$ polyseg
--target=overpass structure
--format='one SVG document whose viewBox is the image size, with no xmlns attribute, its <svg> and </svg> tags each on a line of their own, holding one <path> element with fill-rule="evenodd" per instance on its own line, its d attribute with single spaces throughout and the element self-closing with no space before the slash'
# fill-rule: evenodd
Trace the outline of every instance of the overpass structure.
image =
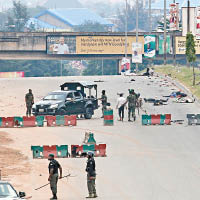
<svg viewBox="0 0 200 200">
<path fill-rule="evenodd" d="M 16 60 L 20 59 L 25 60 L 59 60 L 92 59 L 120 59 L 124 57 L 125 45 L 125 37 L 123 32 L 97 32 L 99 33 L 83 32 L 21 32 L 0 32 L 0 59 L 5 60 Z M 136 37 L 134 32 L 128 32 L 128 56 L 131 57 L 132 51 L 132 43 L 136 41 Z M 144 43 L 144 35 L 147 35 L 149 33 L 139 33 L 139 42 Z M 163 55 L 158 55 L 155 59 L 162 59 Z M 162 33 L 152 33 L 157 36 L 164 34 Z M 180 37 L 181 33 L 176 33 L 176 37 Z M 155 47 L 158 48 L 158 43 Z M 144 48 L 143 51 L 144 54 Z"/>
</svg>

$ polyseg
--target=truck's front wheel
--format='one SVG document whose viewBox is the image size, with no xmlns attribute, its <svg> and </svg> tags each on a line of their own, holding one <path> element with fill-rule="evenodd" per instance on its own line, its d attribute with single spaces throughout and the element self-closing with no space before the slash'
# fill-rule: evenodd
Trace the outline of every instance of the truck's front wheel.
<svg viewBox="0 0 200 200">
<path fill-rule="evenodd" d="M 93 114 L 93 108 L 91 107 L 87 107 L 86 109 L 86 113 L 84 115 L 85 119 L 91 119 Z"/>
</svg>

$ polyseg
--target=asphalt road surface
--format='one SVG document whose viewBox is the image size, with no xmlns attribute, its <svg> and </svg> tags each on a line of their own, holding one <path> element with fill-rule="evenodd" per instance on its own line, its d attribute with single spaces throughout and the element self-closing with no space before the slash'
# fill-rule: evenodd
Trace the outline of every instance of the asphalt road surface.
<svg viewBox="0 0 200 200">
<path fill-rule="evenodd" d="M 171 98 L 168 105 L 160 106 L 154 106 L 150 103 L 144 103 L 143 108 L 150 114 L 172 114 L 172 120 L 184 119 L 184 124 L 176 124 L 160 126 L 141 126 L 141 115 L 137 117 L 136 122 L 128 122 L 126 109 L 126 116 L 124 122 L 118 121 L 116 106 L 117 93 L 123 92 L 126 97 L 128 94 L 128 89 L 135 89 L 135 91 L 140 93 L 142 98 L 162 98 L 163 95 L 169 95 L 176 87 L 170 84 L 170 86 L 159 86 L 163 83 L 163 79 L 159 78 L 138 77 L 106 76 L 102 77 L 74 77 L 52 78 L 29 78 L 8 80 L 4 79 L 0 80 L 2 94 L 1 105 L 1 115 L 11 116 L 22 115 L 25 113 L 24 101 L 24 96 L 29 88 L 33 89 L 36 101 L 52 90 L 59 89 L 59 85 L 68 80 L 92 80 L 96 81 L 100 80 L 105 82 L 98 82 L 98 94 L 100 98 L 101 89 L 105 89 L 109 100 L 114 111 L 114 126 L 103 126 L 103 121 L 101 118 L 101 109 L 97 110 L 91 120 L 78 120 L 76 127 L 53 127 L 0 129 L 7 132 L 15 141 L 14 147 L 20 149 L 28 158 L 31 165 L 30 174 L 19 177 L 10 177 L 11 182 L 15 185 L 17 189 L 23 190 L 35 200 L 43 200 L 48 199 L 52 196 L 49 187 L 36 191 L 33 189 L 47 183 L 48 173 L 47 167 L 49 162 L 44 159 L 32 159 L 31 145 L 41 145 L 82 144 L 85 132 L 90 130 L 94 135 L 97 143 L 107 143 L 107 157 L 103 158 L 96 158 L 97 177 L 96 186 L 99 200 L 195 200 L 200 199 L 200 126 L 187 126 L 186 113 L 200 113 L 200 108 L 197 103 L 189 104 L 183 104 L 173 103 Z M 84 199 L 87 195 L 87 186 L 85 169 L 86 163 L 86 158 L 68 158 L 64 159 L 58 159 L 63 168 L 63 173 L 65 176 L 69 172 L 76 177 L 60 180 L 58 184 L 58 196 L 60 200 L 79 200 Z M 130 80 L 135 78 L 135 82 Z M 139 114 L 144 114 L 141 110 Z"/>
</svg>

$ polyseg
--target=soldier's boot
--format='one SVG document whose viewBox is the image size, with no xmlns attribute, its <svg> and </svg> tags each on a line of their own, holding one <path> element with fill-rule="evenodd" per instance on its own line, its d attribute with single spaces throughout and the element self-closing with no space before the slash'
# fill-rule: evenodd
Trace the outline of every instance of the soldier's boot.
<svg viewBox="0 0 200 200">
<path fill-rule="evenodd" d="M 96 193 L 92 196 L 95 198 L 97 198 L 98 197 Z"/>
<path fill-rule="evenodd" d="M 136 119 L 136 116 L 133 117 L 135 122 Z"/>
<path fill-rule="evenodd" d="M 57 199 L 57 195 L 55 193 L 52 198 L 49 200 L 56 200 Z"/>
<path fill-rule="evenodd" d="M 89 194 L 89 196 L 85 198 L 94 198 L 94 195 L 93 194 Z"/>
</svg>

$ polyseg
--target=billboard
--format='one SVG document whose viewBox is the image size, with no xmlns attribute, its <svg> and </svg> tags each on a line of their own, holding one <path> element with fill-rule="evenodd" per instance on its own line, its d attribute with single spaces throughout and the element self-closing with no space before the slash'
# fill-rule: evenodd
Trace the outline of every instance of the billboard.
<svg viewBox="0 0 200 200">
<path fill-rule="evenodd" d="M 169 18 L 170 24 L 170 29 L 171 31 L 178 30 L 179 30 L 179 4 L 177 3 L 178 4 L 172 3 L 174 4 L 170 4 L 170 20 Z"/>
<path fill-rule="evenodd" d="M 160 55 L 164 54 L 164 36 L 163 35 L 159 35 L 159 53 Z M 171 49 L 172 44 L 171 46 L 171 40 L 170 35 L 167 35 L 166 40 L 166 53 L 171 54 L 172 52 L 172 47 Z"/>
<path fill-rule="evenodd" d="M 133 44 L 132 42 L 132 63 L 142 63 L 142 45 L 143 47 L 142 43 L 137 42 L 139 43 L 134 42 Z"/>
<path fill-rule="evenodd" d="M 47 54 L 125 54 L 125 36 L 114 36 L 110 35 L 112 36 L 47 36 Z M 127 41 L 127 52 L 128 54 L 132 54 L 132 43 L 137 41 L 135 36 L 128 36 Z M 144 37 L 140 36 L 139 35 L 139 39 L 138 39 L 140 43 L 144 44 Z M 144 53 L 144 49 L 142 47 L 142 53 Z"/>
<path fill-rule="evenodd" d="M 156 50 L 156 36 L 154 35 L 144 35 L 144 57 L 152 58 L 155 57 L 156 52 L 155 48 Z"/>
<path fill-rule="evenodd" d="M 185 54 L 186 48 L 186 37 L 176 37 L 176 54 Z M 196 40 L 195 38 L 195 44 L 196 54 L 200 54 L 200 40 Z"/>
<path fill-rule="evenodd" d="M 0 72 L 0 78 L 13 78 L 24 77 L 24 72 Z"/>
<path fill-rule="evenodd" d="M 200 40 L 200 7 L 197 7 L 196 10 L 196 39 L 199 40 Z"/>
<path fill-rule="evenodd" d="M 47 36 L 47 54 L 76 54 L 76 36 Z"/>
</svg>

